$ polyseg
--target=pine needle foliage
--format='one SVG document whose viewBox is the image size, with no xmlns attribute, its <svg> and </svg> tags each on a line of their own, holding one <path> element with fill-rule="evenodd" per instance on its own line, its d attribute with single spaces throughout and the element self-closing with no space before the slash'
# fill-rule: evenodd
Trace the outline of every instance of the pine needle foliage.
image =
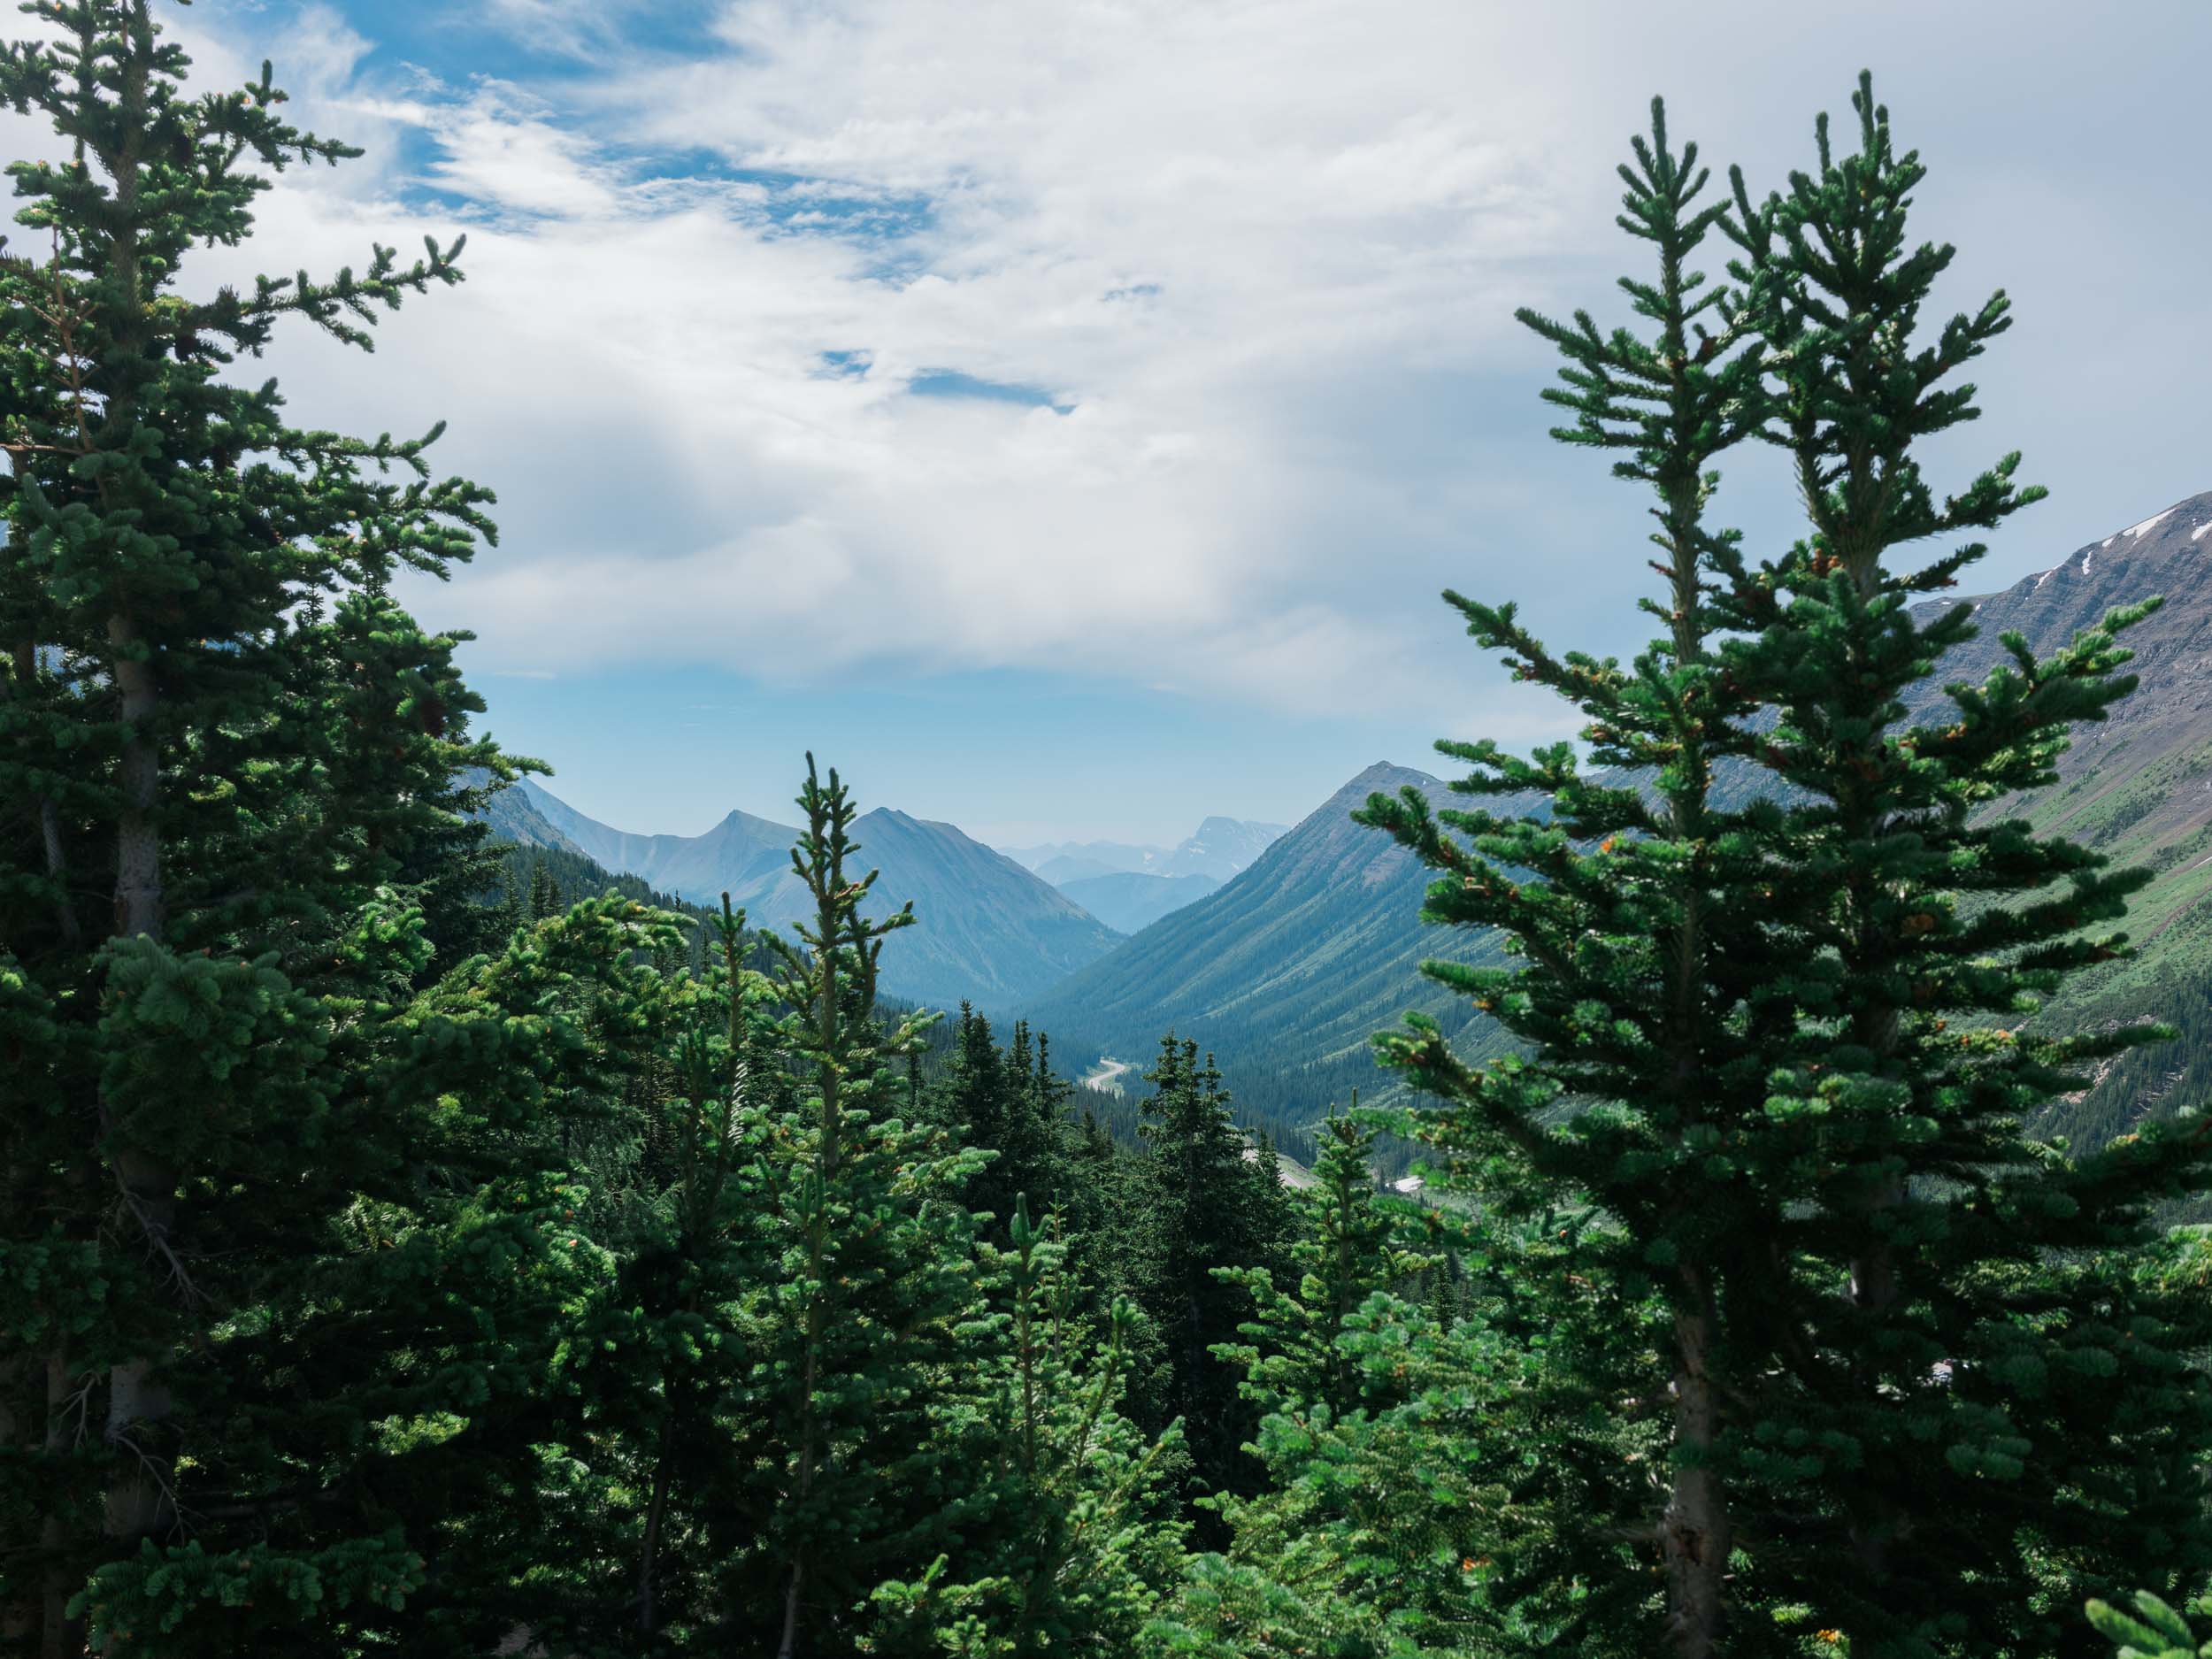
<svg viewBox="0 0 2212 1659">
<path fill-rule="evenodd" d="M 2206 1128 L 2193 1117 L 2101 1149 L 2032 1144 L 2022 1117 L 2086 1080 L 2085 1066 L 2166 1034 L 2149 1025 L 2059 1037 L 2018 1028 L 2070 973 L 2126 949 L 2108 926 L 2146 878 L 1985 808 L 2046 781 L 2068 732 L 2132 688 L 2120 636 L 2156 602 L 2116 612 L 2047 662 L 2021 645 L 1983 684 L 1950 686 L 1947 717 L 1914 724 L 1903 698 L 1973 626 L 1971 607 L 1916 610 L 1984 551 L 1971 541 L 1912 564 L 1914 544 L 1991 529 L 2034 500 L 2009 455 L 1939 503 L 1923 478 L 1917 447 L 1979 413 L 1957 374 L 2008 326 L 2004 296 L 1925 330 L 1920 314 L 1952 251 L 1909 242 L 1906 219 L 1923 170 L 1861 81 L 1855 151 L 1839 154 L 1819 123 L 1816 166 L 1762 202 L 1735 173 L 1731 202 L 1695 210 L 1694 151 L 1670 158 L 1662 112 L 1631 169 L 1625 227 L 1659 254 L 1658 280 L 1624 283 L 1649 337 L 1527 319 L 1563 352 L 1567 442 L 1629 450 L 1615 472 L 1656 491 L 1669 632 L 1631 666 L 1546 650 L 1506 607 L 1451 597 L 1479 641 L 1581 712 L 1586 755 L 1563 743 L 1519 759 L 1488 743 L 1440 745 L 1474 770 L 1460 789 L 1501 808 L 1431 813 L 1417 795 L 1373 799 L 1363 812 L 1438 869 L 1424 914 L 1442 924 L 1500 929 L 1522 962 L 1502 971 L 1428 964 L 1522 1041 L 1519 1056 L 1470 1067 L 1425 1024 L 1380 1040 L 1385 1057 L 1443 1102 L 1410 1125 L 1501 1215 L 1588 1202 L 1617 1230 L 1601 1267 L 1628 1297 L 1657 1297 L 1671 1329 L 1655 1378 L 1672 1403 L 1667 1482 L 1642 1535 L 1666 1569 L 1647 1640 L 1683 1655 L 1787 1653 L 1831 1631 L 1864 1659 L 2081 1651 L 2072 1606 L 2143 1561 L 2190 1583 L 2204 1563 L 2205 1385 L 2187 1362 L 2212 1333 L 2159 1263 L 2158 1205 L 2205 1184 Z M 1805 539 L 1755 567 L 1734 535 L 1702 527 L 1715 454 L 1754 436 L 1787 457 L 1809 515 Z M 1730 288 L 1707 293 L 1684 264 L 1716 228 L 1736 243 Z"/>
<path fill-rule="evenodd" d="M 2212 1596 L 2199 1597 L 2179 1611 L 2150 1592 L 2138 1592 L 2131 1601 L 2131 1613 L 2094 1598 L 2087 1605 L 2087 1616 L 2093 1627 L 2116 1647 L 2112 1659 L 2199 1659 L 2212 1652 L 2212 1637 L 2200 1641 L 2185 1614 L 2193 1614 L 2203 1619 L 2212 1619 Z"/>
<path fill-rule="evenodd" d="M 51 126 L 54 155 L 12 164 L 21 233 L 0 258 L 0 426 L 9 556 L 0 590 L 9 684 L 0 705 L 0 974 L 12 1036 L 0 1165 L 0 1629 L 38 1652 L 226 1653 L 280 1627 L 293 1652 L 322 1654 L 396 1628 L 437 1572 L 440 1527 L 480 1495 L 492 1412 L 545 1358 L 544 1319 L 582 1271 L 549 1238 L 565 1206 L 548 1140 L 523 1127 L 523 1102 L 595 1106 L 602 1073 L 588 1046 L 534 1002 L 535 965 L 556 955 L 603 983 L 630 949 L 626 915 L 601 911 L 528 951 L 470 967 L 457 959 L 491 868 L 465 814 L 514 766 L 469 727 L 481 706 L 454 668 L 461 637 L 419 627 L 386 592 L 402 569 L 441 575 L 492 538 L 488 491 L 433 472 L 425 437 L 361 439 L 293 424 L 275 384 L 239 374 L 293 320 L 366 349 L 374 322 L 411 296 L 458 281 L 457 243 L 409 261 L 377 248 L 361 269 L 192 291 L 199 248 L 242 246 L 272 173 L 356 153 L 288 123 L 273 79 L 197 95 L 150 0 L 36 0 L 37 36 L 0 45 L 0 101 Z"/>
</svg>

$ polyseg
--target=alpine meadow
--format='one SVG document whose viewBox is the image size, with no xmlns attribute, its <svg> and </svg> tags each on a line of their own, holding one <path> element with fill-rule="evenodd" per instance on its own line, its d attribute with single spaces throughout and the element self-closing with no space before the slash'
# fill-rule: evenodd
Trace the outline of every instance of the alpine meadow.
<svg viewBox="0 0 2212 1659">
<path fill-rule="evenodd" d="M 664 7 L 30 0 L 0 57 L 16 207 L 0 261 L 0 1655 L 843 1659 L 2178 1659 L 2212 1650 L 2212 497 L 2188 496 L 2017 580 L 1985 576 L 2047 494 L 2010 442 L 2014 303 L 1948 243 L 1916 130 L 1849 60 L 1824 69 L 1845 102 L 1719 165 L 1681 133 L 1699 90 L 1594 112 L 1627 141 L 1612 224 L 1488 183 L 1501 216 L 1608 252 L 1617 283 L 1508 250 L 1494 263 L 1539 304 L 1491 307 L 1474 338 L 1541 356 L 1542 396 L 1471 416 L 1548 434 L 1610 565 L 1571 579 L 1517 552 L 1430 602 L 1425 570 L 1329 517 L 1340 630 L 1263 512 L 1216 556 L 1133 548 L 1096 594 L 1189 562 L 1191 581 L 1062 635 L 1025 563 L 1098 502 L 1261 456 L 1159 416 L 1133 472 L 1056 509 L 1133 407 L 961 356 L 955 287 L 1023 338 L 1016 232 L 971 233 L 1000 187 L 963 170 L 936 196 L 918 150 L 950 133 L 1062 165 L 1064 131 L 998 120 L 983 71 L 929 121 L 882 110 L 806 127 L 813 91 L 872 68 L 866 9 L 713 4 L 646 47 L 623 34 Z M 1386 760 L 1289 800 L 1248 780 L 1383 729 L 1240 689 L 1188 792 L 1174 726 L 1274 647 L 1325 701 L 1325 654 L 1443 736 L 1431 773 Z M 656 469 L 687 447 L 779 515 L 769 560 L 723 525 L 720 575 L 624 536 L 689 511 Z M 955 613 L 826 541 L 854 503 L 829 458 L 861 453 L 907 493 L 913 584 L 950 588 Z M 901 349 L 806 344 L 788 380 L 718 356 L 740 311 L 796 338 L 818 314 L 857 340 L 874 304 L 918 332 Z M 445 428 L 448 368 L 578 424 L 577 450 Z M 614 64 L 639 69 L 698 130 L 643 162 L 643 126 L 580 163 Z M 1217 365 L 1174 289 L 1133 265 L 1098 304 L 1125 338 Z M 796 289 L 733 273 L 706 306 L 662 227 L 726 213 Z M 710 61 L 794 76 L 744 161 L 713 161 Z M 651 591 L 643 643 L 584 560 L 498 530 L 580 515 L 575 534 Z M 1378 308 L 1422 256 L 1347 227 L 1313 243 Z M 572 188 L 651 250 L 633 285 L 600 280 L 558 202 Z M 702 426 L 664 443 L 600 396 L 623 375 L 694 389 Z M 1000 495 L 955 565 L 920 569 L 966 465 Z M 743 711 L 698 702 L 672 663 L 720 628 Z M 326 266 L 326 231 L 397 212 L 431 234 Z M 568 327 L 557 290 L 672 332 L 610 371 L 627 334 Z M 306 106 L 380 122 L 397 159 L 295 124 L 285 58 Z M 1298 330 L 1278 316 L 1234 350 L 1266 402 Z M 783 795 L 733 800 L 734 729 L 779 756 Z M 459 149 L 504 120 L 485 154 L 536 194 L 487 206 Z M 1151 762 L 1132 768 L 1080 699 L 1122 699 Z M 977 783 L 955 703 L 979 684 L 997 711 Z M 1421 502 L 1474 544 L 1500 486 Z M 1045 5 L 1068 28 L 1166 27 L 1149 9 Z M 1376 501 L 1306 426 L 1290 466 Z M 986 27 L 891 77 L 958 80 Z M 666 795 L 637 787 L 663 738 L 695 754 Z M 649 700 L 587 710 L 630 649 Z M 323 429 L 332 412 L 392 408 L 406 436 Z M 1284 612 L 1193 643 L 1279 580 Z M 730 407 L 782 434 L 757 453 L 723 443 Z M 510 699 L 559 754 L 503 749 Z M 370 79 L 381 27 L 422 58 Z M 678 834 L 680 785 L 727 816 Z M 1038 228 L 1097 210 L 1043 186 Z M 1199 161 L 1143 189 L 1211 189 Z"/>
</svg>

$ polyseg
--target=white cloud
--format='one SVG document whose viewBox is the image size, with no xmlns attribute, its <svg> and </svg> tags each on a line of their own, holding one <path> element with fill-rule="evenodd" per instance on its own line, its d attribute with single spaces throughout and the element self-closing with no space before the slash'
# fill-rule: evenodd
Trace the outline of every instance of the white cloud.
<svg viewBox="0 0 2212 1659">
<path fill-rule="evenodd" d="M 588 119 L 506 82 L 312 85 L 319 125 L 370 119 L 386 140 L 373 195 L 288 181 L 266 210 L 262 246 L 332 263 L 415 220 L 388 155 L 403 133 L 428 150 L 415 176 L 454 201 L 440 230 L 469 229 L 468 287 L 408 308 L 366 373 L 318 343 L 287 348 L 296 403 L 376 428 L 453 419 L 449 459 L 501 489 L 509 543 L 425 609 L 480 631 L 488 665 L 692 657 L 787 678 L 863 659 L 1138 673 L 1317 708 L 1403 694 L 1406 672 L 1386 633 L 1325 595 L 1347 564 L 1333 530 L 1371 441 L 1326 419 L 1331 388 L 1373 380 L 1378 360 L 1463 358 L 1504 312 L 1502 265 L 1543 249 L 1555 233 L 1542 169 L 1502 144 L 1503 114 L 1479 122 L 1440 106 L 1448 76 L 1417 65 L 1342 8 L 1005 10 L 994 28 L 953 27 L 952 13 L 900 4 L 849 15 L 773 4 L 732 10 L 729 57 L 688 63 L 617 62 L 585 86 Z M 906 391 L 926 369 L 1041 388 L 1064 411 Z M 674 176 L 635 159 L 705 143 L 721 165 Z M 867 353 L 865 375 L 825 373 L 827 352 Z M 1371 534 L 1394 534 L 1386 501 Z"/>
<path fill-rule="evenodd" d="M 364 73 L 362 40 L 325 6 L 273 43 L 194 27 L 203 53 L 239 72 L 272 45 L 311 123 L 373 146 L 368 165 L 292 173 L 267 202 L 258 260 L 327 268 L 382 242 L 469 231 L 466 288 L 409 304 L 369 367 L 323 343 L 293 341 L 277 358 L 302 419 L 374 431 L 453 420 L 444 460 L 500 489 L 506 543 L 422 609 L 483 634 L 475 661 L 512 672 L 680 657 L 790 679 L 853 661 L 1059 669 L 1255 697 L 1293 709 L 1400 708 L 1464 695 L 1470 649 L 1427 595 L 1443 579 L 1526 595 L 1571 618 L 1642 576 L 1638 506 L 1591 465 L 1551 461 L 1530 393 L 1541 356 L 1516 335 L 1515 303 L 1609 309 L 1611 165 L 1652 84 L 1675 87 L 1677 121 L 1723 157 L 1755 136 L 1755 173 L 1801 161 L 1809 111 L 1841 104 L 1855 58 L 1805 62 L 1810 22 L 1695 37 L 1614 8 L 1536 10 L 1404 0 L 747 1 L 719 12 L 720 52 L 681 61 L 622 49 L 614 11 L 496 0 L 498 19 L 588 55 L 584 66 L 542 86 Z M 939 370 L 1039 389 L 1068 411 L 908 393 L 912 375 Z M 826 373 L 825 353 L 865 354 L 865 374 Z"/>
<path fill-rule="evenodd" d="M 632 0 L 449 0 L 455 22 L 464 19 L 495 27 L 534 50 L 587 58 L 605 51 L 619 40 L 624 21 L 635 7 Z"/>
</svg>

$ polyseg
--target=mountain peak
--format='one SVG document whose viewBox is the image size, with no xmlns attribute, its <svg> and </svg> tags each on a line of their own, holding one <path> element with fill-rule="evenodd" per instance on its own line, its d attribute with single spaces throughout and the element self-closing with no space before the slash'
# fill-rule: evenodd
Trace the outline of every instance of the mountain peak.
<svg viewBox="0 0 2212 1659">
<path fill-rule="evenodd" d="M 1441 787 L 1441 780 L 1429 774 L 1387 761 L 1379 761 L 1370 765 L 1341 787 L 1331 799 L 1330 807 L 1346 798 L 1364 799 L 1366 795 L 1378 792 L 1391 792 L 1408 785 L 1425 789 Z"/>
<path fill-rule="evenodd" d="M 1204 874 L 1218 882 L 1230 879 L 1252 864 L 1286 832 L 1282 826 L 1246 821 L 1218 816 L 1208 816 L 1195 833 L 1163 857 L 1148 856 L 1143 868 L 1151 874 L 1171 877 Z"/>
<path fill-rule="evenodd" d="M 1036 993 L 1104 953 L 1119 936 L 1052 887 L 947 824 L 917 818 L 895 808 L 873 807 L 855 826 L 864 862 L 880 871 L 866 910 L 878 918 L 911 899 L 922 925 L 902 933 L 884 954 L 884 985 L 892 994 L 947 1006 L 966 998 L 995 1010 Z M 568 845 L 611 871 L 637 875 L 658 887 L 705 904 L 727 889 L 757 926 L 786 926 L 805 917 L 804 894 L 788 867 L 796 830 L 734 810 L 703 835 L 633 835 L 598 823 L 534 785 L 526 800 L 532 813 L 507 828 L 510 838 Z"/>
</svg>

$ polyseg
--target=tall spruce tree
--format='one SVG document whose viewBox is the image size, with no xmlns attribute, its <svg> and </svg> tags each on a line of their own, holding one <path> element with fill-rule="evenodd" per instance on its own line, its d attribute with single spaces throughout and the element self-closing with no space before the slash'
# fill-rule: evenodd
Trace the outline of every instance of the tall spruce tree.
<svg viewBox="0 0 2212 1659">
<path fill-rule="evenodd" d="M 430 474 L 423 441 L 360 441 L 290 426 L 275 388 L 226 378 L 292 316 L 365 347 L 376 314 L 459 273 L 447 248 L 408 266 L 380 249 L 365 270 L 193 296 L 180 285 L 194 243 L 241 244 L 270 172 L 355 153 L 288 125 L 268 74 L 242 91 L 188 95 L 183 55 L 160 35 L 150 0 L 47 0 L 24 8 L 48 33 L 0 48 L 0 99 L 53 123 L 59 158 L 12 165 L 28 249 L 0 261 L 4 301 L 8 695 L 0 710 L 0 934 L 12 1078 L 0 1116 L 7 1204 L 0 1223 L 0 1624 L 27 1651 L 66 1655 L 92 1635 L 111 1651 L 225 1652 L 276 1629 L 298 1653 L 341 1652 L 365 1629 L 396 1632 L 405 1593 L 434 1578 L 442 1527 L 479 1488 L 486 1403 L 516 1400 L 576 1270 L 550 1238 L 562 1200 L 524 1105 L 594 1093 L 593 1048 L 561 1018 L 525 1010 L 539 955 L 437 986 L 437 949 L 467 941 L 485 865 L 458 811 L 511 769 L 468 726 L 480 707 L 452 668 L 457 637 L 423 632 L 383 595 L 400 567 L 441 572 L 489 534 L 482 489 Z M 562 944 L 571 973 L 615 969 L 627 924 L 609 917 Z"/>
<path fill-rule="evenodd" d="M 833 770 L 824 781 L 810 758 L 799 803 L 805 819 L 791 863 L 813 906 L 794 941 L 771 936 L 780 963 L 772 979 L 787 1014 L 782 1046 L 803 1077 L 803 1096 L 788 1110 L 745 1110 L 737 1125 L 755 1150 L 749 1194 L 757 1275 L 736 1310 L 746 1354 L 745 1376 L 729 1402 L 735 1486 L 721 1499 L 711 1532 L 736 1627 L 779 1657 L 851 1651 L 865 1629 L 859 1609 L 876 1584 L 917 1577 L 945 1548 L 968 1515 L 956 1472 L 975 1423 L 961 1360 L 984 1294 L 971 1216 L 957 1198 L 983 1161 L 941 1130 L 896 1115 L 905 1080 L 892 1066 L 921 1037 L 922 1016 L 884 1025 L 876 1007 L 879 962 L 886 938 L 915 920 L 910 905 L 879 920 L 861 914 L 874 873 L 856 871 L 850 794 Z"/>
<path fill-rule="evenodd" d="M 1500 927 L 1525 962 L 1512 970 L 1427 966 L 1523 1040 L 1525 1056 L 1471 1068 L 1425 1023 L 1384 1041 L 1385 1056 L 1446 1102 L 1417 1127 L 1502 1213 L 1588 1201 L 1602 1217 L 1601 1264 L 1627 1295 L 1656 1294 L 1669 1310 L 1670 1477 L 1647 1535 L 1666 1568 L 1666 1611 L 1649 1633 L 1685 1655 L 1789 1652 L 1825 1631 L 1863 1656 L 2085 1652 L 2080 1594 L 2125 1581 L 2131 1557 L 2184 1584 L 2202 1570 L 2206 1387 L 2184 1360 L 2205 1340 L 2203 1313 L 2157 1265 L 2156 1203 L 2202 1186 L 2206 1142 L 2195 1122 L 2077 1156 L 2026 1139 L 2021 1117 L 2081 1080 L 2079 1066 L 2160 1036 L 2150 1027 L 2053 1039 L 2012 1028 L 2074 969 L 2124 948 L 2082 931 L 2117 916 L 2140 879 L 1992 810 L 2003 794 L 2044 783 L 2067 730 L 2125 693 L 2121 612 L 2049 664 L 2016 657 L 1980 687 L 1947 687 L 1948 713 L 1916 723 L 1908 699 L 1972 626 L 1970 607 L 1915 610 L 1981 553 L 1974 543 L 1901 569 L 1897 549 L 1995 525 L 2031 501 L 2008 458 L 1939 506 L 1919 474 L 1915 446 L 1974 415 L 1971 388 L 1947 382 L 2008 325 L 2003 296 L 1920 339 L 1918 313 L 1951 251 L 1907 246 L 1904 219 L 1922 165 L 1893 148 L 1887 117 L 1861 82 L 1858 153 L 1837 157 L 1821 123 L 1816 168 L 1759 204 L 1737 176 L 1732 211 L 1691 205 L 1704 180 L 1691 152 L 1671 157 L 1659 116 L 1628 177 L 1627 229 L 1656 244 L 1659 280 L 1624 283 L 1654 339 L 1530 319 L 1565 355 L 1566 441 L 1630 450 L 1616 472 L 1657 489 L 1670 633 L 1632 667 L 1546 651 L 1504 607 L 1455 599 L 1477 638 L 1583 712 L 1594 775 L 1562 744 L 1520 761 L 1487 744 L 1441 746 L 1475 768 L 1468 793 L 1536 797 L 1547 810 L 1432 813 L 1412 795 L 1364 810 L 1440 871 L 1424 914 L 1448 924 Z M 1788 454 L 1813 523 L 1804 541 L 1756 568 L 1701 522 L 1712 454 L 1752 430 Z M 1716 225 L 1740 244 L 1733 291 L 1707 290 L 1685 263 Z"/>
<path fill-rule="evenodd" d="M 2151 877 L 1986 808 L 2012 793 L 2048 786 L 2069 733 L 2134 688 L 2118 637 L 2159 602 L 2116 611 L 2047 662 L 2008 637 L 2008 663 L 1915 714 L 1909 695 L 1973 625 L 1971 605 L 1915 608 L 1915 598 L 1950 588 L 1984 549 L 1977 541 L 1911 563 L 1914 544 L 1994 527 L 2042 494 L 2016 486 L 2013 454 L 1939 502 L 1918 461 L 1924 441 L 1977 417 L 1972 386 L 1950 382 L 2010 324 L 2003 294 L 1924 334 L 1920 313 L 1953 250 L 1908 241 L 1909 209 L 1925 167 L 1895 142 L 1865 75 L 1855 96 L 1856 150 L 1839 155 L 1821 123 L 1815 166 L 1759 204 L 1736 177 L 1737 236 L 1771 365 L 1767 434 L 1787 455 L 1811 522 L 1805 540 L 1727 590 L 1728 670 L 1778 720 L 1751 754 L 1785 812 L 1777 828 L 1792 857 L 1767 931 L 1798 943 L 1803 964 L 1773 987 L 1798 1017 L 1770 1041 L 1769 1118 L 1797 1139 L 1787 1326 L 1807 1337 L 1786 1358 L 1789 1432 L 1849 1454 L 1814 1459 L 1800 1487 L 1830 1514 L 1844 1547 L 1823 1567 L 1830 1617 L 1865 1655 L 2089 1651 L 2074 1610 L 2084 1593 L 2195 1586 L 2211 1560 L 2203 1466 L 2212 1442 L 2212 1386 L 2187 1361 L 2212 1334 L 2183 1243 L 2154 1222 L 2162 1202 L 2204 1190 L 2212 1136 L 2193 1113 L 2097 1148 L 2041 1147 L 2023 1134 L 2022 1118 L 2087 1083 L 2089 1066 L 2172 1033 L 2151 1024 L 2078 1034 L 2014 1029 L 2081 969 L 2125 951 L 2125 935 L 2101 933 Z"/>
<path fill-rule="evenodd" d="M 1732 1542 L 1717 1448 L 1722 1427 L 1723 1252 L 1759 1236 L 1773 1211 L 1763 1191 L 1715 1179 L 1715 1149 L 1731 1133 L 1716 1075 L 1755 1076 L 1758 1064 L 1731 1020 L 1770 967 L 1720 925 L 1756 870 L 1741 813 L 1715 806 L 1713 763 L 1750 704 L 1712 665 L 1710 574 L 1736 562 L 1733 539 L 1707 525 L 1715 457 L 1757 428 L 1761 356 L 1745 345 L 1737 296 L 1709 283 L 1693 264 L 1727 204 L 1698 204 L 1710 180 L 1692 143 L 1675 152 L 1655 99 L 1650 136 L 1635 139 L 1619 224 L 1656 255 L 1655 278 L 1620 280 L 1649 335 L 1522 314 L 1566 358 L 1562 388 L 1545 396 L 1576 416 L 1561 442 L 1624 452 L 1613 473 L 1652 491 L 1664 602 L 1641 601 L 1668 628 L 1629 669 L 1578 653 L 1553 657 L 1519 625 L 1515 609 L 1448 595 L 1476 638 L 1583 711 L 1593 758 L 1641 775 L 1585 774 L 1567 743 L 1518 759 L 1488 741 L 1438 747 L 1476 769 L 1459 792 L 1508 800 L 1506 810 L 1431 811 L 1417 792 L 1372 799 L 1357 817 L 1388 829 L 1448 877 L 1431 887 L 1423 915 L 1445 924 L 1502 927 L 1527 965 L 1488 970 L 1432 962 L 1423 971 L 1465 995 L 1529 1045 L 1534 1055 L 1471 1071 L 1459 1064 L 1431 1022 L 1385 1042 L 1385 1057 L 1452 1102 L 1415 1125 L 1507 1217 L 1595 1202 L 1623 1227 L 1593 1235 L 1607 1273 L 1664 1302 L 1671 1328 L 1665 1359 L 1675 1451 L 1664 1504 L 1651 1530 L 1665 1570 L 1669 1639 L 1686 1655 L 1714 1652 Z M 1548 1120 L 1563 1100 L 1586 1107 L 1559 1126 Z M 1548 811 L 1512 810 L 1540 797 Z"/>
</svg>

